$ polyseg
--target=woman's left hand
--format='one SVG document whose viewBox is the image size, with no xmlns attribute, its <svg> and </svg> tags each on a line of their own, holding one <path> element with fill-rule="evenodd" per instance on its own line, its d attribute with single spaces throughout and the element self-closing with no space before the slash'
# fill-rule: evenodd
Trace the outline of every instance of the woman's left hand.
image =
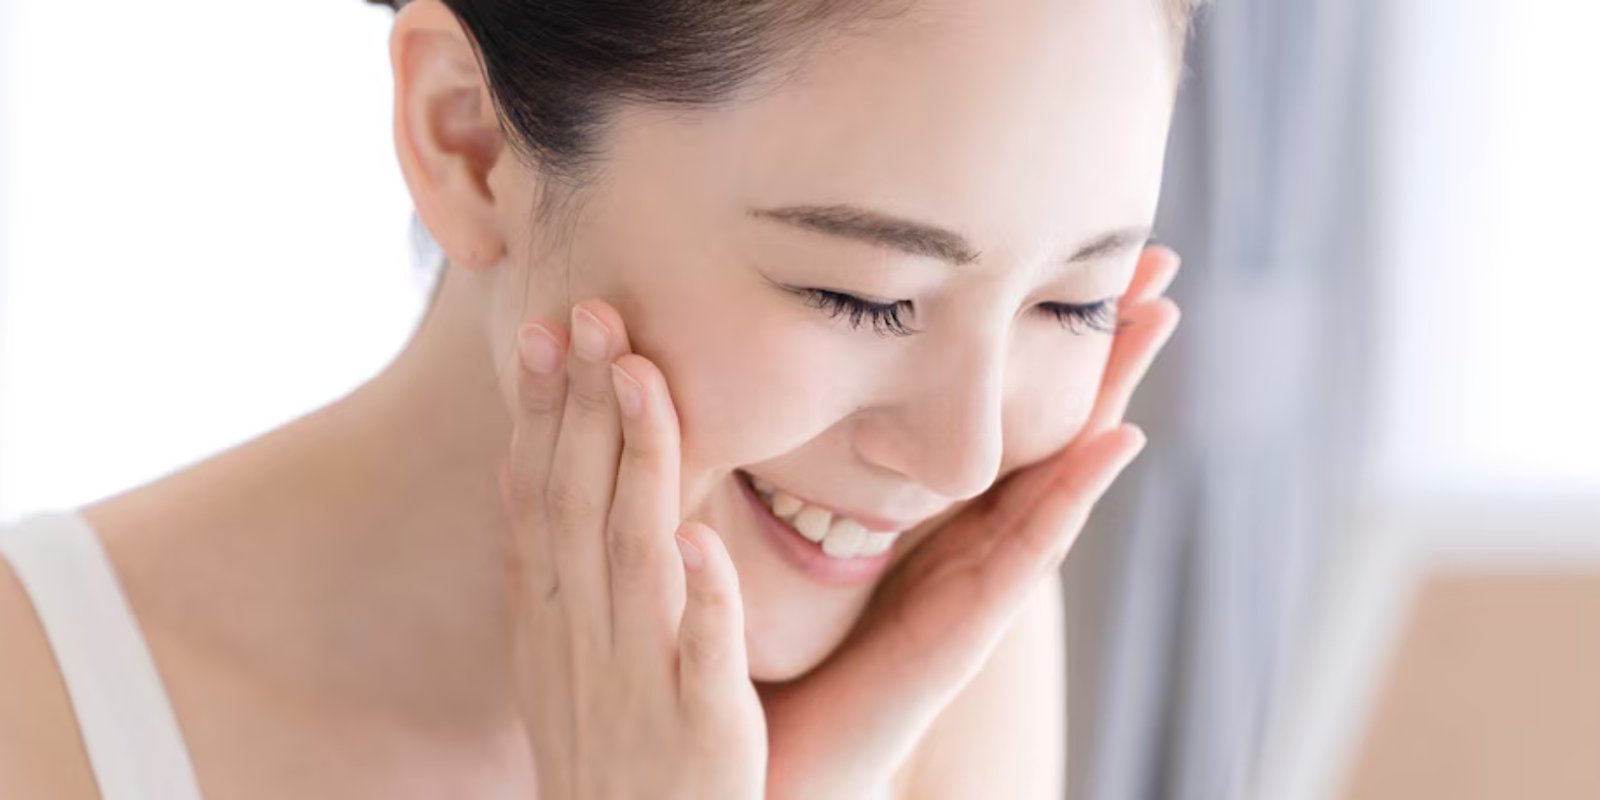
<svg viewBox="0 0 1600 800">
<path fill-rule="evenodd" d="M 1118 305 L 1124 327 L 1117 333 L 1094 409 L 1081 433 L 1057 455 L 1017 472 L 955 514 L 888 574 L 850 637 L 828 660 L 807 675 L 787 683 L 760 687 L 769 733 L 768 800 L 870 797 L 887 784 L 943 709 L 983 665 L 1035 587 L 1058 568 L 1098 499 L 1145 444 L 1142 431 L 1121 421 L 1132 393 L 1179 320 L 1177 305 L 1161 295 L 1175 275 L 1180 259 L 1168 248 L 1153 245 L 1144 250 L 1131 288 Z"/>
</svg>

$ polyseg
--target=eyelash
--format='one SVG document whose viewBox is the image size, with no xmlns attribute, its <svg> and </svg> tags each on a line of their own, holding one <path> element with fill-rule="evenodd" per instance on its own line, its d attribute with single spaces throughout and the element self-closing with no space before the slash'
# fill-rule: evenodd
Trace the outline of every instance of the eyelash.
<svg viewBox="0 0 1600 800">
<path fill-rule="evenodd" d="M 1081 335 L 1084 329 L 1114 335 L 1121 325 L 1116 313 L 1116 301 L 1113 297 L 1096 302 L 1085 304 L 1044 303 L 1040 307 L 1051 314 L 1066 328 L 1075 335 Z"/>
<path fill-rule="evenodd" d="M 846 318 L 852 329 L 859 329 L 865 319 L 870 318 L 874 332 L 881 336 L 908 336 L 918 331 L 907 326 L 904 317 L 911 312 L 911 302 L 902 300 L 890 303 L 874 303 L 849 294 L 814 288 L 799 289 L 808 304 L 836 318 Z"/>
<path fill-rule="evenodd" d="M 909 336 L 919 331 L 906 325 L 905 317 L 912 312 L 912 302 L 903 300 L 890 303 L 876 303 L 848 294 L 819 288 L 794 288 L 809 304 L 835 318 L 845 318 L 852 329 L 860 329 L 865 321 L 870 320 L 874 333 L 883 336 Z M 1039 307 L 1076 336 L 1087 330 L 1114 335 L 1120 325 L 1115 312 L 1116 302 L 1114 297 L 1096 302 L 1084 304 L 1042 303 Z"/>
</svg>

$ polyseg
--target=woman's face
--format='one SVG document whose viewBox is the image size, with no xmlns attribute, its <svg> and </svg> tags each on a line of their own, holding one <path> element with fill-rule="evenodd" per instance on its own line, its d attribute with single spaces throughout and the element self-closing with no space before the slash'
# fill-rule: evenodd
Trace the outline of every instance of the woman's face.
<svg viewBox="0 0 1600 800">
<path fill-rule="evenodd" d="M 863 608 L 878 578 L 848 580 L 837 562 L 810 544 L 820 569 L 806 569 L 787 551 L 805 540 L 774 538 L 740 481 L 751 474 L 797 497 L 907 531 L 891 544 L 896 562 L 934 526 L 917 525 L 984 491 L 1009 472 L 1052 454 L 1074 437 L 1090 412 L 1112 341 L 1095 319 L 1058 318 L 1057 309 L 1114 299 L 1126 289 L 1155 209 L 1176 70 L 1166 20 L 1153 0 L 925 0 L 865 32 L 809 50 L 791 81 L 723 108 L 685 113 L 631 108 L 622 112 L 604 139 L 605 160 L 569 235 L 571 245 L 546 254 L 531 241 L 515 242 L 508 252 L 533 254 L 503 271 L 495 335 L 508 341 L 526 311 L 599 296 L 622 312 L 634 349 L 660 365 L 672 390 L 682 426 L 684 510 L 720 532 L 738 568 L 744 595 L 752 677 L 785 680 L 815 666 L 840 642 Z M 906 301 L 896 320 L 830 313 L 840 306 L 804 291 L 817 288 L 879 302 Z M 507 204 L 507 230 L 525 227 L 536 174 L 529 171 L 503 184 L 526 187 L 527 197 Z"/>
</svg>

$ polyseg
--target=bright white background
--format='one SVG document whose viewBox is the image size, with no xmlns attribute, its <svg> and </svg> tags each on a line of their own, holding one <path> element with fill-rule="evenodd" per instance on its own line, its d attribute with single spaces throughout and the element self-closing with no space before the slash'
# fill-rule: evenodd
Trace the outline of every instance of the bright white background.
<svg viewBox="0 0 1600 800">
<path fill-rule="evenodd" d="M 43 507 L 80 504 L 141 482 L 253 436 L 338 396 L 379 370 L 404 342 L 420 312 L 424 282 L 412 265 L 407 245 L 409 202 L 393 159 L 386 39 L 390 13 L 354 0 L 283 0 L 268 6 L 179 0 L 149 4 L 0 0 L 0 520 Z M 1348 324 L 1377 326 L 1385 346 L 1377 370 L 1381 416 L 1374 443 L 1373 480 L 1398 492 L 1594 493 L 1600 489 L 1600 241 L 1600 47 L 1600 4 L 1589 0 L 1528 0 L 1462 3 L 1410 0 L 1398 5 L 1417 46 L 1393 86 L 1390 236 L 1395 254 L 1381 309 L 1350 310 Z"/>
<path fill-rule="evenodd" d="M 1406 0 L 1395 7 L 1402 20 L 1388 122 L 1393 162 L 1382 165 L 1392 207 L 1385 221 L 1395 257 L 1382 290 L 1387 302 L 1378 321 L 1354 315 L 1348 324 L 1381 324 L 1381 416 L 1374 478 L 1390 491 L 1471 497 L 1490 495 L 1600 495 L 1600 46 L 1600 3 L 1595 0 Z"/>
<path fill-rule="evenodd" d="M 365 380 L 397 352 L 417 321 L 425 296 L 408 247 L 410 205 L 392 149 L 387 35 L 392 13 L 356 0 L 282 0 L 268 4 L 181 0 L 152 3 L 0 0 L 0 520 L 43 507 L 77 505 L 123 490 L 260 433 L 323 404 Z"/>
</svg>

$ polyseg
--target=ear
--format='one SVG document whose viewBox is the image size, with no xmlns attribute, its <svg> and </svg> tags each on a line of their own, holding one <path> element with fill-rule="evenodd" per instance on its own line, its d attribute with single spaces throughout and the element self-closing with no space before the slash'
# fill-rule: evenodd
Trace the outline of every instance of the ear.
<svg viewBox="0 0 1600 800">
<path fill-rule="evenodd" d="M 416 0 L 403 6 L 397 14 L 389 46 L 394 80 L 394 134 L 401 168 L 422 222 L 454 264 L 483 270 L 500 262 L 507 248 L 489 176 L 500 160 L 514 157 L 504 140 L 490 96 L 467 35 L 452 12 L 439 0 Z"/>
</svg>

